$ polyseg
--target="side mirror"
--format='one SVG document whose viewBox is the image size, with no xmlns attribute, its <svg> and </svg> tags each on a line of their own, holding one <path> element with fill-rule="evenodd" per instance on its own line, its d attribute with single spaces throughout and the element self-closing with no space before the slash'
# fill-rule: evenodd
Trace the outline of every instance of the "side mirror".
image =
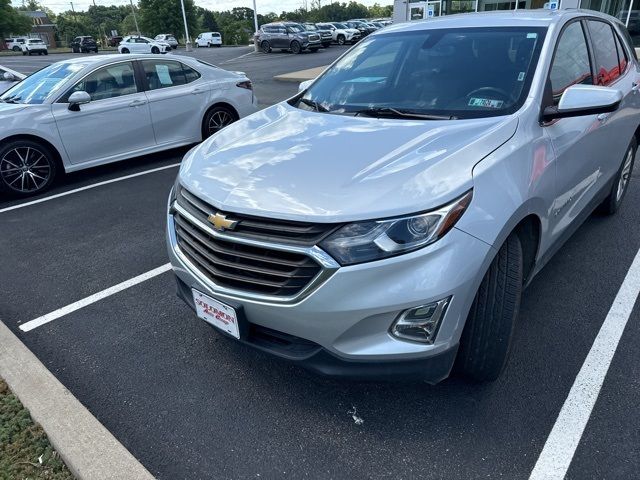
<svg viewBox="0 0 640 480">
<path fill-rule="evenodd" d="M 315 79 L 310 79 L 312 80 L 307 80 L 300 83 L 299 85 L 298 92 L 301 92 L 307 89 L 312 84 Z"/>
<path fill-rule="evenodd" d="M 79 106 L 91 102 L 91 97 L 87 92 L 83 91 L 76 91 L 70 95 L 68 100 L 69 104 L 68 109 L 72 111 L 78 111 L 80 110 Z"/>
<path fill-rule="evenodd" d="M 3 79 L 6 81 L 10 82 L 17 81 L 17 79 L 13 74 L 9 72 L 5 72 L 3 75 Z"/>
<path fill-rule="evenodd" d="M 565 90 L 557 106 L 550 106 L 545 108 L 542 114 L 542 121 L 547 122 L 556 119 L 571 117 L 591 115 L 613 112 L 618 108 L 623 98 L 622 92 L 616 89 L 605 87 L 586 85 L 573 85 Z"/>
</svg>

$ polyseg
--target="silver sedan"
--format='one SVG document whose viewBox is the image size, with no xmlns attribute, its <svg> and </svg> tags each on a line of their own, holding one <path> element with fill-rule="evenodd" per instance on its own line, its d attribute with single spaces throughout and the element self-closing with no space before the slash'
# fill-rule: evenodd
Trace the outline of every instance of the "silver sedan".
<svg viewBox="0 0 640 480">
<path fill-rule="evenodd" d="M 199 142 L 233 122 L 256 111 L 257 105 L 251 82 L 244 74 L 226 71 L 215 66 L 189 57 L 162 57 L 147 55 L 108 55 L 66 60 L 51 65 L 26 78 L 0 96 L 0 123 L 4 126 L 0 131 L 0 189 L 18 196 L 36 194 L 49 187 L 58 173 L 69 172 Z"/>
</svg>

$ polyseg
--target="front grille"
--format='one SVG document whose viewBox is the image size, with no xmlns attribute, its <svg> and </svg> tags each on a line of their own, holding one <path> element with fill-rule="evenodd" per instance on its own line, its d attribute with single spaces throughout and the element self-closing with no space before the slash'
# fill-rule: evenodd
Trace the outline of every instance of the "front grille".
<svg viewBox="0 0 640 480">
<path fill-rule="evenodd" d="M 292 296 L 298 293 L 308 285 L 321 270 L 320 266 L 312 259 L 305 254 L 281 251 L 252 245 L 241 244 L 215 237 L 191 222 L 189 219 L 176 212 L 174 218 L 177 245 L 186 258 L 203 274 L 216 285 L 226 288 L 261 294 L 277 296 Z"/>
<path fill-rule="evenodd" d="M 178 203 L 193 216 L 205 223 L 208 217 L 217 213 L 226 215 L 228 219 L 239 221 L 234 229 L 225 232 L 228 236 L 305 246 L 311 246 L 316 244 L 336 229 L 340 225 L 297 222 L 271 219 L 267 218 L 235 214 L 228 214 L 213 207 L 195 196 L 182 187 L 178 187 L 177 198 Z"/>
<path fill-rule="evenodd" d="M 313 35 L 309 35 L 309 40 L 312 41 L 316 41 L 320 39 L 319 35 L 315 34 L 311 34 Z"/>
</svg>

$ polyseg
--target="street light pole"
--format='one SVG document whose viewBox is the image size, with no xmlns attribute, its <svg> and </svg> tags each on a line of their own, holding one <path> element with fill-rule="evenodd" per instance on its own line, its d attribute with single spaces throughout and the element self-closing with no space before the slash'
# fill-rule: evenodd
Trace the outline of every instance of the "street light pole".
<svg viewBox="0 0 640 480">
<path fill-rule="evenodd" d="M 258 30 L 258 22 L 257 15 L 256 0 L 253 0 L 253 5 L 254 25 L 254 35 L 252 39 L 253 41 L 255 50 L 258 51 L 258 47 L 256 43 L 255 42 L 255 35 L 257 34 Z"/>
<path fill-rule="evenodd" d="M 142 34 L 141 33 L 138 25 L 137 18 L 132 0 L 130 0 L 131 7 L 133 15 L 136 28 L 137 32 L 138 35 Z"/>
<path fill-rule="evenodd" d="M 187 21 L 185 8 L 184 4 L 184 0 L 181 0 L 182 13 L 183 17 L 185 32 L 185 50 L 188 52 L 192 50 L 191 45 L 191 41 L 189 35 Z"/>
</svg>

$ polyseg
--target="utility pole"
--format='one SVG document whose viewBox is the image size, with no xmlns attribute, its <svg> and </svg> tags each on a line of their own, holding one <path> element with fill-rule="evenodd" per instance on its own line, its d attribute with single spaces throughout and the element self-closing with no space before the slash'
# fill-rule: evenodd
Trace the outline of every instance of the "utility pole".
<svg viewBox="0 0 640 480">
<path fill-rule="evenodd" d="M 73 2 L 70 2 L 71 7 L 73 14 L 74 20 L 76 20 L 76 16 L 74 7 Z"/>
<path fill-rule="evenodd" d="M 136 13 L 134 7 L 133 2 L 134 1 L 130 0 L 131 7 L 133 15 L 136 28 L 138 36 L 139 34 L 140 36 L 140 30 L 138 25 Z"/>
<path fill-rule="evenodd" d="M 258 31 L 258 22 L 257 15 L 256 0 L 253 0 L 253 7 L 254 21 L 255 33 L 259 32 Z"/>
<path fill-rule="evenodd" d="M 191 41 L 189 35 L 185 8 L 184 4 L 184 0 L 181 0 L 182 13 L 183 17 L 185 32 L 185 50 L 188 52 L 192 50 Z"/>
</svg>

